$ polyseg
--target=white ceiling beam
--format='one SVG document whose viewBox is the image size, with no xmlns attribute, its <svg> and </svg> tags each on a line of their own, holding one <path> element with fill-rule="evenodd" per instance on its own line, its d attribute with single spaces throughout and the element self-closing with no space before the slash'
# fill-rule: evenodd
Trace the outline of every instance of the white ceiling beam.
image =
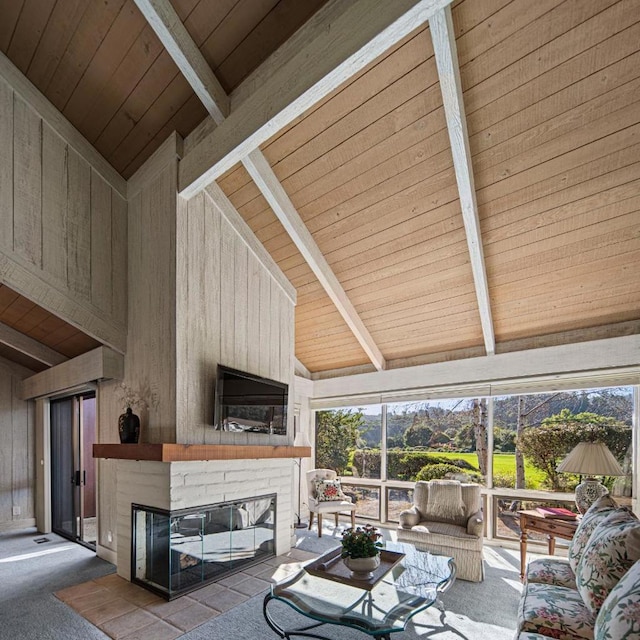
<svg viewBox="0 0 640 640">
<path fill-rule="evenodd" d="M 580 343 L 546 347 L 507 353 L 381 371 L 314 381 L 314 398 L 335 398 L 376 396 L 379 403 L 381 395 L 432 388 L 459 387 L 477 387 L 468 391 L 467 397 L 476 397 L 478 385 L 486 385 L 485 393 L 502 392 L 509 385 L 516 386 L 538 378 L 549 379 L 548 389 L 562 388 L 567 379 L 593 375 L 630 376 L 637 383 L 640 378 L 640 334 Z M 591 380 L 584 388 L 590 388 L 595 383 Z"/>
<path fill-rule="evenodd" d="M 257 149 L 242 160 L 244 166 L 318 279 L 367 355 L 378 370 L 386 368 L 384 358 L 338 280 L 272 169 L 261 151 Z"/>
<path fill-rule="evenodd" d="M 220 124 L 228 116 L 230 108 L 230 100 L 223 88 L 204 58 L 178 16 L 169 0 L 135 0 L 136 5 L 149 23 L 171 57 L 194 90 L 196 94 L 216 123 Z"/>
<path fill-rule="evenodd" d="M 181 161 L 179 171 L 179 191 L 182 196 L 189 198 L 243 159 L 251 152 L 399 41 L 424 23 L 435 13 L 449 4 L 450 0 L 374 0 L 330 0 L 330 10 L 323 13 L 327 20 L 318 23 L 316 33 L 310 34 L 306 45 L 278 67 L 256 90 L 234 109 L 226 120 L 210 133 Z"/>
<path fill-rule="evenodd" d="M 48 366 L 54 366 L 65 362 L 68 358 L 45 345 L 22 333 L 3 323 L 0 323 L 0 344 L 3 344 L 31 358 Z"/>
<path fill-rule="evenodd" d="M 303 377 L 307 379 L 311 379 L 311 373 L 301 361 L 296 357 L 294 363 L 295 363 L 294 372 L 295 370 L 295 375 Z"/>
<path fill-rule="evenodd" d="M 489 356 L 495 353 L 495 338 L 478 214 L 472 164 L 455 38 L 450 7 L 447 6 L 432 16 L 429 21 L 447 124 L 466 235 L 478 304 L 486 352 Z"/>
</svg>

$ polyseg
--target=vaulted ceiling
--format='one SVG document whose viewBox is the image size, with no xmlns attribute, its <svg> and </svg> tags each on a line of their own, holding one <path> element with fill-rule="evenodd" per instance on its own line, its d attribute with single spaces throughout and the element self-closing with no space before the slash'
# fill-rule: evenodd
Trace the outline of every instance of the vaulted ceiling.
<svg viewBox="0 0 640 640">
<path fill-rule="evenodd" d="M 354 371 L 403 366 L 640 332 L 640 2 L 633 0 L 457 0 L 451 7 L 454 68 L 465 121 L 457 128 L 443 97 L 453 80 L 439 68 L 447 41 L 434 39 L 429 23 L 423 23 L 258 146 L 321 256 L 322 274 L 282 224 L 282 216 L 241 162 L 217 179 L 221 188 L 297 289 L 296 355 L 304 367 L 320 376 L 336 369 Z M 206 122 L 207 111 L 132 0 L 0 0 L 0 48 L 122 175 L 129 178 L 174 129 L 187 138 L 187 154 L 214 127 Z M 333 3 L 320 0 L 171 0 L 179 19 L 231 101 L 231 112 L 250 93 L 244 81 L 294 32 Z M 338 292 L 325 284 L 325 273 L 336 278 Z M 471 195 L 460 172 L 466 162 Z M 347 312 L 338 304 L 345 294 Z M 365 330 L 354 329 L 353 316 Z"/>
</svg>

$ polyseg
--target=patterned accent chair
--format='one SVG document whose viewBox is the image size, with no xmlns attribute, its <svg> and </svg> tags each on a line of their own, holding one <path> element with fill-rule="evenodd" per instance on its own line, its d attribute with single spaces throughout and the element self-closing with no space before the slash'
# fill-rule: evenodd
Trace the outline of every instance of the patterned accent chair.
<svg viewBox="0 0 640 640">
<path fill-rule="evenodd" d="M 456 578 L 480 583 L 484 577 L 484 572 L 482 551 L 484 530 L 480 485 L 468 484 L 455 481 L 417 481 L 415 487 L 413 497 L 413 506 L 399 515 L 400 522 L 397 532 L 399 542 L 412 542 L 417 548 L 426 550 L 438 555 L 453 557 L 457 570 Z"/>
<path fill-rule="evenodd" d="M 343 493 L 336 472 L 330 469 L 312 469 L 306 473 L 308 492 L 308 503 L 310 514 L 308 530 L 312 529 L 314 514 L 317 514 L 317 521 L 318 537 L 322 537 L 322 519 L 324 514 L 334 514 L 336 527 L 338 524 L 340 512 L 350 512 L 351 526 L 355 528 L 355 515 L 356 505 L 351 499 Z M 318 491 L 324 485 L 335 491 Z"/>
</svg>

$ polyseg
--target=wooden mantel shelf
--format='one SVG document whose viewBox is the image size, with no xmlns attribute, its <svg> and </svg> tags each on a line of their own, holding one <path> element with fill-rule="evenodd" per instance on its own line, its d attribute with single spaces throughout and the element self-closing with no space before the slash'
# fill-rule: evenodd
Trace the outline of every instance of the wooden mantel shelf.
<svg viewBox="0 0 640 640">
<path fill-rule="evenodd" d="M 303 458 L 311 456 L 311 447 L 260 445 L 197 445 L 175 444 L 93 444 L 93 457 L 132 460 L 142 460 L 168 462 L 183 461 L 221 460 L 255 459 L 266 458 Z"/>
</svg>

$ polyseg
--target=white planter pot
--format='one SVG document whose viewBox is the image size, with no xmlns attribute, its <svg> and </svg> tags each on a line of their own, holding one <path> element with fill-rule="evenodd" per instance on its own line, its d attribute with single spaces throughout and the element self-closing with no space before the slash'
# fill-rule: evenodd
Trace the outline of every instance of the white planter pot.
<svg viewBox="0 0 640 640">
<path fill-rule="evenodd" d="M 353 578 L 359 580 L 366 580 L 370 578 L 374 570 L 377 569 L 380 564 L 380 553 L 375 556 L 366 558 L 353 558 L 347 557 L 343 559 L 344 564 L 351 570 Z"/>
</svg>

